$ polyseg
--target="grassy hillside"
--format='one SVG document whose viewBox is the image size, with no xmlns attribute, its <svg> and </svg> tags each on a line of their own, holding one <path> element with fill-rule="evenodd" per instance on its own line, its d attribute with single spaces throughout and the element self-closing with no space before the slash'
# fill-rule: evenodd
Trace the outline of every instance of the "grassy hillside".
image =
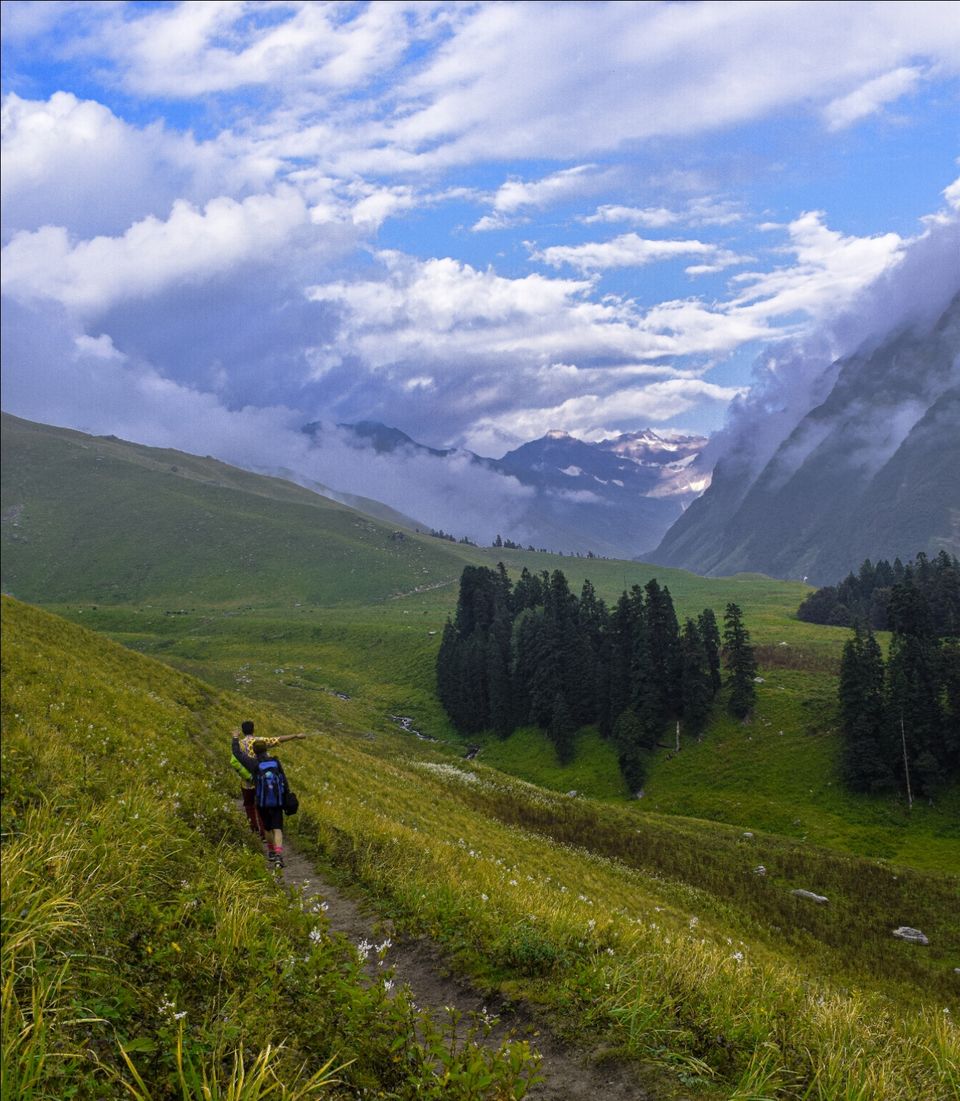
<svg viewBox="0 0 960 1101">
<path fill-rule="evenodd" d="M 296 825 L 297 843 L 366 891 L 401 927 L 434 937 L 491 989 L 539 1003 L 563 1035 L 637 1059 L 641 1078 L 657 1077 L 659 1096 L 899 1099 L 949 1098 L 957 1091 L 958 1035 L 946 1008 L 956 1006 L 958 879 L 890 868 L 764 835 L 552 794 L 473 763 L 454 762 L 428 743 L 368 729 L 349 701 L 330 695 L 324 733 L 283 753 L 303 799 Z M 84 1083 L 79 1096 L 97 1096 L 95 1081 L 134 1080 L 121 1048 L 149 1085 L 175 1091 L 184 1076 L 234 1076 L 240 1047 L 308 1095 L 357 1096 L 411 1017 L 379 987 L 362 989 L 348 953 L 324 935 L 320 916 L 301 913 L 264 885 L 259 863 L 244 846 L 226 761 L 226 733 L 243 710 L 277 733 L 295 729 L 291 718 L 213 688 L 44 613 L 4 600 L 4 1069 L 28 1096 L 63 1096 L 56 1085 Z M 413 1070 L 404 1062 L 384 1096 L 433 1097 L 429 1051 Z M 920 924 L 932 939 L 924 950 L 889 937 L 891 926 Z M 789 893 L 794 886 L 818 888 L 831 897 L 827 908 L 804 903 Z M 321 1082 L 355 1054 L 338 1087 Z M 488 1092 L 437 1092 L 436 1097 L 495 1097 Z M 202 762 L 197 773 L 177 767 L 185 758 Z"/>
<path fill-rule="evenodd" d="M 212 460 L 36 424 L 2 415 L 2 538 L 4 590 L 20 598 L 46 602 L 74 600 L 113 602 L 161 601 L 179 608 L 195 604 L 250 604 L 264 599 L 319 604 L 370 600 L 456 578 L 463 564 L 446 543 L 409 532 L 395 537 L 394 529 L 335 502 L 286 481 L 254 475 Z"/>
<path fill-rule="evenodd" d="M 399 541 L 390 528 L 288 482 L 253 475 L 211 460 L 51 428 L 3 416 L 3 581 L 6 588 L 52 606 L 61 613 L 200 677 L 318 724 L 341 721 L 336 693 L 349 695 L 350 720 L 377 734 L 394 728 L 389 716 L 410 716 L 417 728 L 459 752 L 463 746 L 435 698 L 434 664 L 443 624 L 455 607 L 458 577 L 464 565 L 505 563 L 511 572 L 563 569 L 576 592 L 587 576 L 607 602 L 654 575 L 671 589 L 680 617 L 736 601 L 758 647 L 762 676 L 755 719 L 748 728 L 729 721 L 720 707 L 704 741 L 658 756 L 647 782 L 644 805 L 680 815 L 714 820 L 923 868 L 949 870 L 960 862 L 960 787 L 908 814 L 901 799 L 850 796 L 837 784 L 836 667 L 848 631 L 800 623 L 793 614 L 807 588 L 753 574 L 718 580 L 640 563 L 477 548 L 407 534 Z M 626 796 L 610 749 L 589 730 L 581 732 L 577 760 L 561 769 L 539 732 L 527 729 L 505 742 L 482 739 L 481 759 L 521 778 L 561 791 L 576 790 L 597 798 L 621 802 Z"/>
<path fill-rule="evenodd" d="M 731 596 L 753 612 L 747 622 L 759 644 L 762 677 L 754 720 L 747 727 L 727 717 L 721 703 L 702 743 L 684 738 L 680 755 L 662 751 L 655 759 L 641 805 L 684 816 L 710 819 L 922 868 L 952 870 L 960 863 L 960 791 L 955 787 L 933 806 L 917 803 L 909 813 L 903 799 L 848 794 L 838 782 L 835 668 L 847 631 L 800 623 L 792 617 L 792 587 L 764 579 L 707 580 L 680 573 L 668 579 L 682 614 L 709 605 L 720 611 Z M 410 716 L 418 730 L 439 740 L 452 754 L 462 755 L 465 744 L 450 725 L 435 696 L 434 665 L 443 624 L 455 605 L 456 585 L 368 605 L 184 610 L 183 615 L 148 607 L 69 605 L 57 608 L 63 614 L 225 688 L 274 705 L 319 726 L 350 720 L 377 734 L 396 729 L 389 716 Z M 561 768 L 541 732 L 528 728 L 503 741 L 479 736 L 480 759 L 509 773 L 560 792 L 575 790 L 593 798 L 623 802 L 627 798 L 611 748 L 588 729 L 580 734 L 575 762 Z M 609 594 L 626 572 L 628 584 L 648 580 L 651 566 L 530 556 L 566 570 L 571 578 L 588 571 Z M 479 561 L 488 552 L 473 551 Z"/>
<path fill-rule="evenodd" d="M 253 1101 L 266 1095 L 293 1099 L 374 1097 L 445 1100 L 520 1097 L 532 1070 L 525 1044 L 487 1052 L 460 1030 L 457 1047 L 401 993 L 390 994 L 388 970 L 374 983 L 364 977 L 356 947 L 329 933 L 324 915 L 275 887 L 242 827 L 233 775 L 226 766 L 229 730 L 237 723 L 237 701 L 90 633 L 4 597 L 2 838 L 3 936 L 2 1075 L 4 1099 L 132 1097 L 138 1101 L 175 1097 Z M 245 706 L 266 728 L 290 730 L 282 718 Z M 481 1076 L 489 1083 L 482 1093 L 474 1088 Z"/>
</svg>

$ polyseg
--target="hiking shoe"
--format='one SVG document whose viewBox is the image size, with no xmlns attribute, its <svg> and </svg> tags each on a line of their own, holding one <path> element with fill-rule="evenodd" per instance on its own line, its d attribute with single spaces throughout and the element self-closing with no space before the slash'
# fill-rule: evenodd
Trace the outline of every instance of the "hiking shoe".
<svg viewBox="0 0 960 1101">
<path fill-rule="evenodd" d="M 277 868 L 281 869 L 285 867 L 285 862 L 281 853 L 274 853 L 274 862 Z"/>
</svg>

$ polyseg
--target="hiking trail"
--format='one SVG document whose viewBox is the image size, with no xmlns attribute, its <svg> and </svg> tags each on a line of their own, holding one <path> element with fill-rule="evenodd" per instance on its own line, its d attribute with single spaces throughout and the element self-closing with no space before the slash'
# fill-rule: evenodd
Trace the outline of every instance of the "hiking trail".
<svg viewBox="0 0 960 1101">
<path fill-rule="evenodd" d="M 442 1021 L 446 1016 L 445 1006 L 459 1010 L 467 1023 L 476 1015 L 491 1014 L 500 1019 L 485 1040 L 477 1039 L 494 1049 L 507 1039 L 526 1040 L 541 1057 L 538 1073 L 543 1080 L 530 1088 L 525 1097 L 538 1101 L 655 1101 L 654 1097 L 638 1085 L 628 1066 L 614 1062 L 591 1061 L 590 1053 L 579 1053 L 555 1039 L 543 1025 L 536 1023 L 522 1007 L 504 1003 L 495 995 L 483 995 L 465 979 L 454 975 L 442 950 L 428 938 L 409 938 L 396 935 L 391 926 L 349 898 L 321 876 L 307 859 L 286 843 L 284 855 L 286 866 L 282 873 L 284 886 L 301 890 L 304 903 L 317 900 L 326 903 L 325 914 L 332 932 L 338 932 L 356 944 L 389 936 L 392 942 L 382 966 L 393 969 L 396 984 L 409 986 L 414 1003 Z M 379 969 L 376 960 L 367 965 L 371 977 Z"/>
</svg>

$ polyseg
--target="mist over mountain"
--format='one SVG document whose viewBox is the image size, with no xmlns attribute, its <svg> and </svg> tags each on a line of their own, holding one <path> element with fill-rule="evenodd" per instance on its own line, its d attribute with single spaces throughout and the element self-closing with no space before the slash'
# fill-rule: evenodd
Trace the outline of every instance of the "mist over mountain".
<svg viewBox="0 0 960 1101">
<path fill-rule="evenodd" d="M 835 580 L 867 558 L 910 558 L 920 549 L 932 554 L 944 547 L 955 554 L 960 546 L 960 291 L 960 244 L 955 224 L 937 227 L 914 249 L 898 270 L 863 301 L 862 308 L 820 338 L 824 348 L 841 333 L 861 335 L 858 351 L 821 365 L 812 354 L 813 369 L 794 371 L 793 389 L 770 387 L 736 409 L 724 437 L 708 448 L 724 447 L 707 490 L 671 528 L 653 555 L 654 561 L 717 575 L 751 570 L 824 584 Z"/>
<path fill-rule="evenodd" d="M 463 464 L 463 493 L 469 493 L 469 473 L 480 469 L 503 479 L 504 490 L 517 505 L 515 487 L 524 487 L 521 510 L 508 515 L 492 509 L 485 526 L 492 532 L 523 544 L 568 551 L 632 558 L 653 547 L 690 501 L 700 494 L 710 478 L 695 464 L 707 442 L 705 436 L 659 433 L 648 429 L 594 442 L 583 441 L 556 429 L 495 459 L 464 450 L 441 449 L 425 446 L 398 429 L 377 422 L 365 421 L 354 424 L 339 424 L 335 428 L 359 450 L 397 458 L 398 464 L 414 458 Z M 305 425 L 303 432 L 321 447 L 330 431 L 321 422 Z M 457 534 L 454 515 L 443 526 Z"/>
</svg>

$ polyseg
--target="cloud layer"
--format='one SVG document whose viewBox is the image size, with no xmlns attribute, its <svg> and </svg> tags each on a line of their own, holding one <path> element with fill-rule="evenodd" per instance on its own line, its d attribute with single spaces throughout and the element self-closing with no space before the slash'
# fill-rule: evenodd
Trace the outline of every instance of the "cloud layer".
<svg viewBox="0 0 960 1101">
<path fill-rule="evenodd" d="M 868 337 L 866 306 L 854 324 L 848 309 L 867 287 L 908 268 L 914 249 L 956 221 L 955 148 L 936 158 L 929 150 L 952 118 L 960 71 L 960 20 L 950 4 L 613 3 L 229 3 L 4 5 L 2 284 L 6 310 L 4 408 L 37 419 L 192 449 L 252 465 L 280 465 L 342 490 L 376 496 L 428 520 L 457 505 L 461 459 L 427 468 L 409 456 L 396 479 L 378 457 L 360 458 L 331 428 L 313 450 L 298 433 L 303 422 L 381 419 L 435 445 L 467 446 L 494 455 L 555 427 L 593 438 L 652 424 L 707 429 L 754 384 L 748 366 L 768 341 L 782 348 L 762 359 L 810 380 L 783 349 L 829 323 L 831 354 Z M 887 164 L 889 189 L 912 152 L 919 168 L 907 198 L 857 204 Z M 475 515 L 458 503 L 471 532 L 496 492 L 522 496 L 471 471 Z M 855 136 L 869 126 L 876 165 L 864 171 Z"/>
</svg>

